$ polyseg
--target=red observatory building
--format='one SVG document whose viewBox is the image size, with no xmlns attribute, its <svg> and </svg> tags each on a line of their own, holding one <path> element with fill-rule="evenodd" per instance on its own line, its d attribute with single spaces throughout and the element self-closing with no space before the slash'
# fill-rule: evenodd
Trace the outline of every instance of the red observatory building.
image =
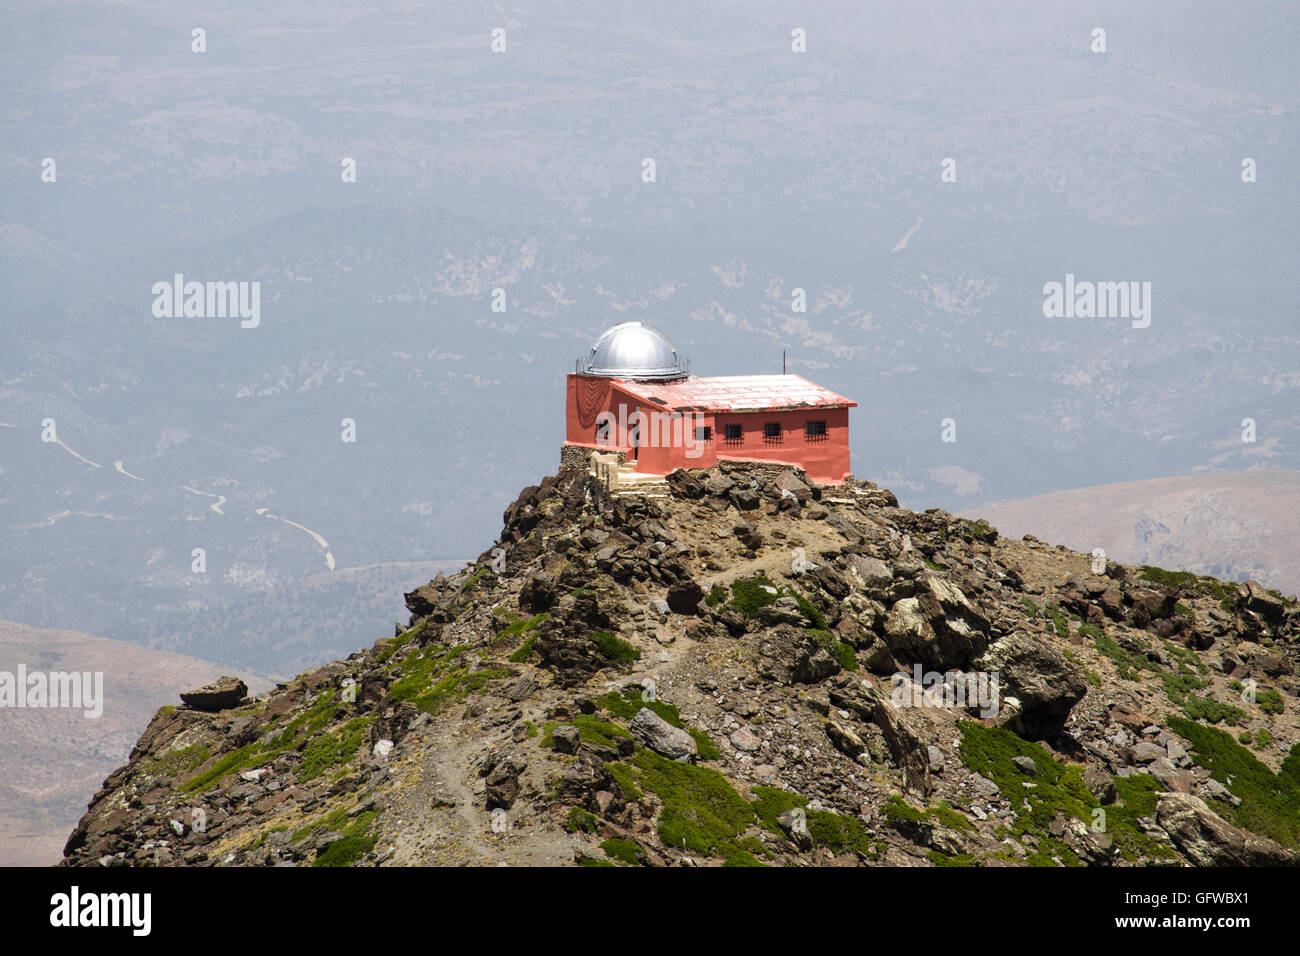
<svg viewBox="0 0 1300 956">
<path fill-rule="evenodd" d="M 818 483 L 841 483 L 850 472 L 847 411 L 857 403 L 794 374 L 695 377 L 667 335 L 644 322 L 624 322 L 605 331 L 567 377 L 565 446 L 604 452 L 622 452 L 638 473 L 664 475 L 676 468 L 708 468 L 723 460 L 759 460 L 799 466 Z"/>
</svg>

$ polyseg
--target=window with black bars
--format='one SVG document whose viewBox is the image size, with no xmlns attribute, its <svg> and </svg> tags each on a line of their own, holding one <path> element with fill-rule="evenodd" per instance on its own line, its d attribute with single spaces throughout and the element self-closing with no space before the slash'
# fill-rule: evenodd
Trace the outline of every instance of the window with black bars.
<svg viewBox="0 0 1300 956">
<path fill-rule="evenodd" d="M 807 441 L 823 441 L 827 439 L 827 422 L 824 420 L 808 420 L 805 424 L 805 436 Z"/>
</svg>

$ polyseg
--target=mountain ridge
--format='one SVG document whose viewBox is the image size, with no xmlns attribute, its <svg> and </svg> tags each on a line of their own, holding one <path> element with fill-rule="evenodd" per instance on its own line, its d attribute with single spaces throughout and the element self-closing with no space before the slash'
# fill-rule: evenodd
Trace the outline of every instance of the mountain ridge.
<svg viewBox="0 0 1300 956">
<path fill-rule="evenodd" d="M 611 489 L 573 463 L 523 491 L 504 514 L 502 536 L 469 567 L 408 592 L 409 624 L 367 649 L 219 711 L 161 710 L 68 839 L 64 865 L 494 865 L 974 865 L 1295 864 L 1300 857 L 1300 760 L 1296 668 L 1300 607 L 1260 586 L 1108 563 L 1032 540 L 1003 539 L 992 526 L 933 509 L 915 514 L 870 481 L 819 487 L 791 468 L 732 462 L 707 471 L 673 471 L 662 488 L 642 493 Z"/>
</svg>

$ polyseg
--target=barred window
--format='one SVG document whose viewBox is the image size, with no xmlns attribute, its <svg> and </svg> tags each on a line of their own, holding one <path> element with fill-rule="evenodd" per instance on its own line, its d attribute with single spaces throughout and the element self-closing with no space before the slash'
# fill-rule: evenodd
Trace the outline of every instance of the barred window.
<svg viewBox="0 0 1300 956">
<path fill-rule="evenodd" d="M 708 442 L 712 440 L 712 430 L 711 426 L 697 426 L 695 429 L 695 440 L 698 442 Z"/>
<path fill-rule="evenodd" d="M 742 424 L 726 424 L 724 427 L 724 440 L 727 444 L 738 445 L 742 443 L 743 439 L 743 431 Z"/>
<path fill-rule="evenodd" d="M 805 435 L 807 440 L 825 440 L 827 437 L 827 422 L 824 420 L 808 420 L 805 424 Z"/>
<path fill-rule="evenodd" d="M 782 439 L 782 431 L 780 422 L 766 422 L 764 425 L 764 440 L 767 442 L 780 442 Z"/>
</svg>

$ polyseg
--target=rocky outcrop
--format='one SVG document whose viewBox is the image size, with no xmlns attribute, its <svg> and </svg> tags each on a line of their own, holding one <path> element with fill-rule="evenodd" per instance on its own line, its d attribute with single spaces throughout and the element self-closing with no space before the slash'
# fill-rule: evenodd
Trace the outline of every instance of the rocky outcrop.
<svg viewBox="0 0 1300 956">
<path fill-rule="evenodd" d="M 247 686 L 243 681 L 233 677 L 225 676 L 201 688 L 181 693 L 180 698 L 186 705 L 195 710 L 214 712 L 234 707 L 244 700 L 248 692 Z"/>
<path fill-rule="evenodd" d="M 1090 558 L 934 510 L 916 514 L 868 481 L 823 488 L 792 467 L 747 463 L 675 472 L 648 493 L 605 488 L 576 461 L 523 492 L 505 511 L 500 538 L 460 573 L 439 576 L 405 595 L 411 619 L 368 649 L 300 676 L 253 700 L 237 682 L 191 692 L 153 718 L 126 764 L 108 778 L 67 843 L 65 865 L 390 865 L 606 862 L 647 865 L 736 863 L 930 866 L 940 861 L 984 865 L 1277 865 L 1294 861 L 1288 804 L 1260 796 L 1300 788 L 1282 764 L 1297 733 L 1300 613 L 1293 601 L 1258 587 L 1113 564 L 1094 574 Z M 1113 812 L 1117 804 L 1155 796 L 1151 816 Z M 1096 810 L 1110 811 L 1106 833 L 1094 829 Z M 1237 777 L 1212 765 L 1226 753 Z"/>
</svg>

